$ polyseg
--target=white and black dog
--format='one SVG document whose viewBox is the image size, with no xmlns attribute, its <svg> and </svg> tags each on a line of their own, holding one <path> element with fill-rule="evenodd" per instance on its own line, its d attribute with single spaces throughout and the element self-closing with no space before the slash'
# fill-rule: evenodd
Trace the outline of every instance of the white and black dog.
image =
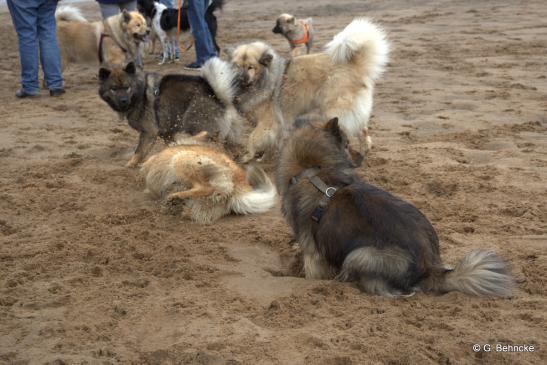
<svg viewBox="0 0 547 365">
<path fill-rule="evenodd" d="M 138 0 L 138 10 L 145 16 L 151 20 L 152 33 L 160 40 L 163 50 L 163 55 L 160 64 L 170 61 L 174 61 L 176 56 L 176 50 L 178 46 L 177 29 L 179 10 L 176 8 L 170 8 L 154 0 Z M 212 41 L 218 53 L 220 49 L 216 41 L 217 26 L 217 20 L 214 12 L 218 9 L 222 9 L 225 0 L 212 0 L 207 8 L 205 16 L 205 20 L 211 33 Z M 183 32 L 190 30 L 186 0 L 181 8 L 180 27 Z"/>
</svg>

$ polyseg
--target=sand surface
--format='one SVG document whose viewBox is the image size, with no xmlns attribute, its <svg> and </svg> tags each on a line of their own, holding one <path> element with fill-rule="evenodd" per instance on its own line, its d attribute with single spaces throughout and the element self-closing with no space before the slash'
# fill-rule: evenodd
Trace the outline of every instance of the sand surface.
<svg viewBox="0 0 547 365">
<path fill-rule="evenodd" d="M 246 40 L 265 39 L 286 54 L 287 43 L 271 32 L 276 16 L 283 11 L 315 18 L 316 44 L 321 47 L 356 15 L 372 16 L 385 26 L 394 49 L 386 75 L 377 86 L 371 132 L 375 146 L 361 173 L 365 179 L 417 205 L 438 229 L 444 261 L 454 265 L 465 253 L 478 248 L 494 249 L 509 261 L 520 288 L 511 299 L 478 299 L 458 293 L 436 296 L 420 294 L 405 300 L 392 300 L 368 296 L 349 284 L 279 276 L 292 257 L 290 233 L 277 207 L 268 214 L 249 217 L 228 217 L 211 226 L 198 226 L 165 211 L 160 204 L 147 198 L 134 170 L 125 168 L 138 136 L 97 97 L 96 69 L 73 65 L 65 73 L 67 94 L 63 97 L 17 100 L 13 95 L 18 86 L 19 69 L 16 36 L 5 8 L 0 13 L 0 81 L 0 364 L 371 364 L 547 364 L 547 196 L 547 6 L 545 1 L 344 1 L 309 0 L 293 1 L 231 1 L 219 16 L 219 43 L 224 47 Z M 472 344 L 528 344 L 537 347 L 534 353 L 472 352 Z M 181 64 L 158 67 L 153 59 L 146 60 L 147 70 L 181 72 Z M 91 19 L 99 18 L 96 2 L 78 4 Z M 183 58 L 192 62 L 193 50 Z"/>
</svg>

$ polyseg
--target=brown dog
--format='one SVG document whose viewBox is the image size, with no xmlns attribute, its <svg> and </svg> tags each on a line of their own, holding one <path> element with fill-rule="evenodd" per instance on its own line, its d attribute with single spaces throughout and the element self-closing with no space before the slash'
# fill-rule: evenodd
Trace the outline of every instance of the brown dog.
<svg viewBox="0 0 547 365">
<path fill-rule="evenodd" d="M 190 209 L 190 215 L 193 220 L 203 224 L 211 223 L 231 212 L 239 214 L 256 214 L 266 212 L 274 205 L 276 198 L 276 192 L 274 186 L 264 171 L 257 167 L 249 166 L 245 170 L 238 165 L 224 153 L 201 142 L 206 137 L 206 133 L 202 133 L 192 138 L 194 145 L 189 144 L 170 147 L 151 157 L 143 165 L 141 171 L 146 183 L 147 190 L 156 197 L 165 197 L 169 200 L 185 200 Z"/>
<path fill-rule="evenodd" d="M 277 18 L 275 27 L 272 30 L 273 33 L 283 35 L 289 43 L 291 50 L 291 57 L 293 57 L 304 54 L 309 54 L 313 43 L 314 34 L 312 18 L 302 19 L 297 19 L 293 15 L 284 13 Z"/>
<path fill-rule="evenodd" d="M 61 53 L 63 66 L 73 63 L 84 63 L 96 65 L 103 64 L 109 66 L 121 66 L 133 61 L 142 66 L 139 55 L 141 51 L 141 46 L 149 32 L 145 18 L 137 11 L 124 11 L 103 21 L 89 22 L 85 19 L 78 8 L 67 6 L 62 6 L 56 12 L 57 32 Z"/>
<path fill-rule="evenodd" d="M 419 291 L 441 293 L 451 291 L 460 291 L 468 294 L 482 296 L 509 296 L 513 287 L 513 280 L 504 262 L 495 253 L 488 251 L 475 251 L 470 253 L 453 269 L 446 268 L 441 261 L 437 234 L 427 218 L 414 206 L 388 193 L 361 180 L 354 168 L 353 157 L 345 134 L 339 126 L 337 119 L 332 119 L 324 127 L 311 124 L 295 131 L 283 147 L 277 171 L 277 189 L 282 198 L 282 211 L 303 249 L 305 276 L 311 279 L 336 279 L 342 281 L 356 282 L 364 292 L 391 297 L 407 296 Z"/>
</svg>

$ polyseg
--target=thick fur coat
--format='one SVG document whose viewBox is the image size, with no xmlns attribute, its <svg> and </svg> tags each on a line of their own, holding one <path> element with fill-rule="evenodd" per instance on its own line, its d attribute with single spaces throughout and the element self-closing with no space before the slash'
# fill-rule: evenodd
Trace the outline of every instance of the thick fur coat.
<svg viewBox="0 0 547 365">
<path fill-rule="evenodd" d="M 312 279 L 333 279 L 354 282 L 365 292 L 391 297 L 406 296 L 418 291 L 442 293 L 454 290 L 477 296 L 509 296 L 513 287 L 513 280 L 504 261 L 491 251 L 475 251 L 468 254 L 452 269 L 443 265 L 439 251 L 439 241 L 434 228 L 423 214 L 413 205 L 361 180 L 354 170 L 350 151 L 347 147 L 347 137 L 334 118 L 323 127 L 311 124 L 298 129 L 288 140 L 282 151 L 277 172 L 277 188 L 282 200 L 282 211 L 303 250 L 305 276 Z M 329 198 L 305 176 L 311 172 L 328 186 L 338 190 Z"/>
<path fill-rule="evenodd" d="M 145 74 L 137 71 L 132 63 L 124 68 L 101 68 L 99 72 L 100 85 L 98 94 L 114 110 L 127 118 L 129 125 L 140 133 L 139 142 L 134 155 L 127 165 L 132 167 L 143 161 L 158 137 L 169 143 L 180 141 L 189 136 L 196 135 L 203 131 L 207 132 L 213 141 L 217 142 L 232 150 L 239 145 L 244 125 L 244 121 L 235 108 L 233 102 L 238 76 L 229 63 L 213 58 L 203 66 L 201 76 L 194 76 L 178 74 L 161 76 L 156 74 Z"/>
<path fill-rule="evenodd" d="M 103 66 L 122 66 L 130 62 L 138 62 L 141 47 L 149 32 L 146 20 L 138 11 L 124 11 L 103 21 L 89 22 L 83 16 L 78 8 L 70 6 L 63 6 L 56 11 L 57 29 L 57 34 L 61 52 L 63 68 L 72 63 L 79 63 L 99 65 L 99 53 L 103 59 Z M 101 43 L 101 34 L 106 35 Z"/>
<path fill-rule="evenodd" d="M 237 165 L 232 159 L 222 152 L 208 146 L 199 144 L 191 145 L 187 144 L 167 148 L 150 158 L 142 165 L 141 172 L 145 181 L 147 190 L 155 197 L 170 200 L 184 200 L 193 220 L 203 224 L 209 224 L 230 213 L 243 214 L 255 214 L 267 212 L 275 203 L 276 197 L 275 187 L 262 169 L 250 165 L 244 169 Z"/>
<path fill-rule="evenodd" d="M 272 129 L 269 124 L 272 120 L 278 123 L 278 143 L 291 131 L 295 118 L 310 112 L 318 112 L 327 119 L 338 117 L 340 126 L 348 136 L 353 147 L 363 152 L 370 147 L 371 142 L 368 132 L 368 122 L 372 111 L 374 84 L 381 75 L 388 60 L 389 48 L 385 33 L 380 27 L 365 19 L 355 19 L 327 45 L 324 52 L 296 57 L 288 62 L 275 52 L 272 47 L 262 42 L 256 42 L 241 45 L 229 52 L 231 61 L 243 72 L 243 87 L 237 99 L 240 109 L 254 116 L 258 123 L 254 133 L 258 136 L 250 141 L 271 140 L 269 134 Z M 251 158 L 258 153 L 265 152 L 258 150 L 258 145 L 267 143 L 249 144 L 247 157 Z"/>
</svg>

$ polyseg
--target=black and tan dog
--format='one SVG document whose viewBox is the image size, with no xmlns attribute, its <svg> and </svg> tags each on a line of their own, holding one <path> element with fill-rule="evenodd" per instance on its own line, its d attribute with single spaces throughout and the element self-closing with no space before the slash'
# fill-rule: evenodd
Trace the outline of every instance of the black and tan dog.
<svg viewBox="0 0 547 365">
<path fill-rule="evenodd" d="M 133 167 L 142 162 L 151 149 L 158 135 L 166 142 L 175 142 L 204 131 L 215 141 L 230 149 L 239 145 L 244 121 L 232 103 L 239 76 L 228 63 L 213 57 L 202 68 L 202 76 L 196 76 L 177 74 L 161 76 L 157 74 L 147 74 L 137 71 L 134 64 L 130 63 L 124 68 L 101 68 L 99 72 L 100 85 L 99 95 L 112 109 L 128 120 L 130 126 L 141 133 L 135 153 L 126 166 Z"/>
<path fill-rule="evenodd" d="M 441 259 L 437 234 L 427 218 L 414 206 L 380 189 L 362 181 L 354 171 L 353 158 L 344 133 L 339 127 L 337 119 L 332 119 L 324 126 L 308 125 L 299 129 L 289 138 L 282 151 L 277 172 L 277 189 L 282 198 L 282 210 L 298 241 L 303 247 L 305 278 L 318 279 L 337 279 L 341 281 L 356 282 L 362 290 L 368 293 L 391 297 L 408 296 L 419 290 L 438 293 L 457 291 L 480 296 L 509 296 L 513 286 L 513 280 L 505 263 L 492 251 L 476 251 L 469 253 L 453 270 L 444 266 Z"/>
</svg>

